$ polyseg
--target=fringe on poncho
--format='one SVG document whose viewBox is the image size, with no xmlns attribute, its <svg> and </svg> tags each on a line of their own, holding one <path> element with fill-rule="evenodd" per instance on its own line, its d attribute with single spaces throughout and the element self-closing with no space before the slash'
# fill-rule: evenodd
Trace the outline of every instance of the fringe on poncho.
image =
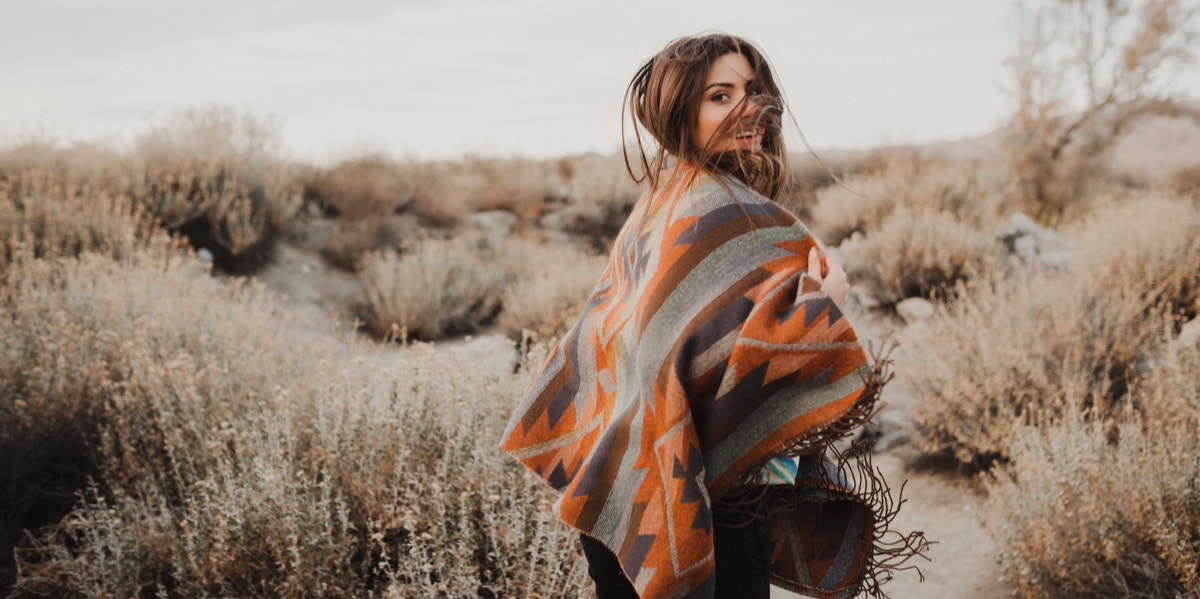
<svg viewBox="0 0 1200 599">
<path fill-rule="evenodd" d="M 898 505 L 875 470 L 860 459 L 829 461 L 826 448 L 870 417 L 887 376 L 883 371 L 886 360 L 870 361 L 849 322 L 819 284 L 804 275 L 813 238 L 792 214 L 738 181 L 681 166 L 663 175 L 656 190 L 641 198 L 615 240 L 608 265 L 575 325 L 557 344 L 516 409 L 503 436 L 502 447 L 562 494 L 554 508 L 566 523 L 610 547 L 642 597 L 712 598 L 714 584 L 712 510 L 733 509 L 755 489 L 767 504 L 772 541 L 772 583 L 813 597 L 849 597 L 861 592 L 878 595 L 891 570 L 925 546 L 920 533 L 884 539 Z M 799 474 L 793 486 L 755 485 L 766 461 L 783 455 L 800 456 Z"/>
</svg>

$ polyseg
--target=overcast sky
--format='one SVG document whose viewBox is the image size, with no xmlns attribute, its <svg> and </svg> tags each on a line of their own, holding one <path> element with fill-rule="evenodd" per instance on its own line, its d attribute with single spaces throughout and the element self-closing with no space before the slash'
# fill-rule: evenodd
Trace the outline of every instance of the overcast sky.
<svg viewBox="0 0 1200 599">
<path fill-rule="evenodd" d="M 620 103 L 629 79 L 644 60 L 675 37 L 715 28 L 757 41 L 773 62 L 800 126 L 817 148 L 859 148 L 975 136 L 1001 125 L 1010 106 L 999 86 L 1009 45 L 1009 2 L 1001 0 L 789 0 L 746 2 L 691 0 L 684 2 L 529 0 L 338 0 L 0 0 L 0 143 L 42 128 L 64 139 L 120 139 L 145 129 L 150 118 L 181 109 L 220 103 L 281 121 L 285 148 L 299 157 L 324 161 L 370 149 L 427 158 L 476 153 L 544 157 L 620 148 Z"/>
</svg>

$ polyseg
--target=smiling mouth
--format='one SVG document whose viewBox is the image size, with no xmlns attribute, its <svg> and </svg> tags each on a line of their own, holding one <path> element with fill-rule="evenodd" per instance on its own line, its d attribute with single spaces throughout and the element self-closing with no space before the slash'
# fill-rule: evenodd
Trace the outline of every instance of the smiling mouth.
<svg viewBox="0 0 1200 599">
<path fill-rule="evenodd" d="M 735 135 L 735 140 L 751 140 L 761 136 L 761 131 L 757 129 L 751 129 L 742 131 Z"/>
</svg>

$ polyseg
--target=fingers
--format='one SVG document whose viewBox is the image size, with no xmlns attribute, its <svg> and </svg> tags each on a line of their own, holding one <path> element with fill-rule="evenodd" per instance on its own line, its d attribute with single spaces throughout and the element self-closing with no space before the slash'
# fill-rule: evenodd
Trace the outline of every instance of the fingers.
<svg viewBox="0 0 1200 599">
<path fill-rule="evenodd" d="M 829 270 L 828 264 L 825 256 L 817 246 L 813 246 L 810 250 L 809 255 L 808 270 L 809 276 L 818 281 L 822 281 L 828 276 Z"/>
<path fill-rule="evenodd" d="M 810 248 L 808 259 L 808 267 L 806 276 L 821 284 L 826 293 L 840 306 L 844 306 L 848 296 L 849 290 L 848 275 L 837 260 L 831 257 L 826 257 L 817 246 Z"/>
</svg>

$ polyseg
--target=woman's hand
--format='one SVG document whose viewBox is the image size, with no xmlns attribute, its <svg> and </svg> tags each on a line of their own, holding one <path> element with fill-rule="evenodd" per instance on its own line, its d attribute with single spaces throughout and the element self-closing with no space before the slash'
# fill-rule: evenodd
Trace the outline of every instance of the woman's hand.
<svg viewBox="0 0 1200 599">
<path fill-rule="evenodd" d="M 806 276 L 811 278 L 821 285 L 839 307 L 843 307 L 848 297 L 849 287 L 847 275 L 842 266 L 835 260 L 827 256 L 815 246 L 809 252 L 809 264 Z"/>
</svg>

